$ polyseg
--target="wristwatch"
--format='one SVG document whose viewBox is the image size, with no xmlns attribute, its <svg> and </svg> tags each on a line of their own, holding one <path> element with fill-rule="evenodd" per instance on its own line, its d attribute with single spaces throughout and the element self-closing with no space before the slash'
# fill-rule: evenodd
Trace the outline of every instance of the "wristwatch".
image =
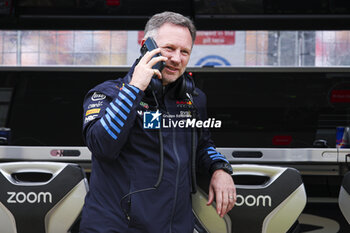
<svg viewBox="0 0 350 233">
<path fill-rule="evenodd" d="M 229 163 L 223 162 L 215 162 L 215 163 L 211 165 L 210 170 L 210 174 L 212 175 L 216 170 L 221 169 L 228 173 L 228 174 L 232 175 L 233 171 L 231 165 Z"/>
</svg>

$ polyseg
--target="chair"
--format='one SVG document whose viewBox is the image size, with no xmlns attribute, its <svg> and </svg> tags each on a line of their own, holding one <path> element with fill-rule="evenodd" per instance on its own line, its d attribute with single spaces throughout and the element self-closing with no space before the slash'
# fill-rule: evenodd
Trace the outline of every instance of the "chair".
<svg viewBox="0 0 350 233">
<path fill-rule="evenodd" d="M 192 195 L 192 209 L 197 221 L 195 223 L 195 229 L 194 233 L 231 233 L 231 222 L 230 218 L 227 214 L 222 218 L 217 214 L 215 205 L 207 206 L 206 204 L 208 200 L 208 195 L 201 188 L 197 187 L 197 192 Z"/>
<path fill-rule="evenodd" d="M 67 233 L 78 218 L 81 212 L 84 203 L 84 199 L 88 189 L 87 181 L 83 170 L 78 165 L 66 163 L 50 162 L 10 162 L 0 164 L 0 224 L 2 233 L 26 233 L 30 232 L 37 233 Z"/>
<path fill-rule="evenodd" d="M 247 233 L 277 233 L 295 232 L 299 231 L 297 224 L 297 219 L 302 212 L 306 204 L 306 192 L 299 172 L 296 169 L 271 166 L 253 165 L 232 165 L 233 171 L 233 178 L 236 185 L 237 198 L 235 207 L 222 219 L 217 216 L 214 205 L 207 207 L 205 205 L 207 198 L 207 187 L 203 186 L 198 188 L 198 192 L 193 197 L 193 211 L 204 229 L 209 233 Z"/>
<path fill-rule="evenodd" d="M 342 181 L 342 185 L 341 185 L 339 194 L 338 203 L 341 211 L 343 215 L 349 224 L 350 224 L 350 172 L 347 172 L 344 176 Z"/>
</svg>

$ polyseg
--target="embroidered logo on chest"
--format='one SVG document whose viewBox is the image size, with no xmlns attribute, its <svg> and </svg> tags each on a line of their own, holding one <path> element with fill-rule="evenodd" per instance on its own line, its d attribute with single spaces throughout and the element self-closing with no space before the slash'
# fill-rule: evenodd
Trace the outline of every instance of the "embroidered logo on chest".
<svg viewBox="0 0 350 233">
<path fill-rule="evenodd" d="M 193 105 L 191 101 L 189 100 L 185 100 L 187 101 L 176 101 L 176 107 L 185 108 L 193 108 Z"/>
</svg>

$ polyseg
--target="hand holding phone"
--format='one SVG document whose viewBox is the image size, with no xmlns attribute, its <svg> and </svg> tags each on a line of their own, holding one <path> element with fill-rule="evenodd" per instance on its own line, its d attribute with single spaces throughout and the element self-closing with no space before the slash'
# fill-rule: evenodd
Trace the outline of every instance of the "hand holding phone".
<svg viewBox="0 0 350 233">
<path fill-rule="evenodd" d="M 149 37 L 144 43 L 140 50 L 141 50 L 141 56 L 145 56 L 144 55 L 147 51 L 151 51 L 159 47 L 157 45 L 156 43 L 152 37 Z M 161 72 L 165 65 L 165 62 L 163 61 L 161 61 L 157 63 L 151 68 L 156 69 L 157 69 Z M 157 53 L 157 54 L 152 57 L 154 58 L 162 55 L 159 53 Z"/>
<path fill-rule="evenodd" d="M 156 43 L 152 37 L 148 37 L 141 48 L 141 56 L 143 56 L 147 51 L 151 51 L 159 47 L 157 45 Z M 162 87 L 162 83 L 159 79 L 157 75 L 154 74 L 147 89 L 151 91 L 155 91 L 157 92 L 161 91 Z M 164 61 L 160 61 L 153 66 L 152 69 L 156 69 L 160 71 L 158 72 L 161 72 L 165 66 L 165 62 Z M 155 58 L 161 56 L 161 55 L 162 54 L 158 53 L 151 58 Z"/>
<path fill-rule="evenodd" d="M 141 49 L 141 56 L 139 59 L 138 63 L 135 68 L 130 84 L 135 86 L 144 91 L 149 90 L 157 92 L 162 90 L 162 83 L 160 79 L 161 77 L 161 72 L 165 65 L 167 58 L 161 55 L 160 50 L 157 46 L 155 42 L 152 38 L 148 38 L 144 43 Z"/>
</svg>

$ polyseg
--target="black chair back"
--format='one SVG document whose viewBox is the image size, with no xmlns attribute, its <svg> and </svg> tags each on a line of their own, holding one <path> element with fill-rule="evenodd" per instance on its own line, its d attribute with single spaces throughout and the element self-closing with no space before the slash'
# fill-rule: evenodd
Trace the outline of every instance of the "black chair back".
<svg viewBox="0 0 350 233">
<path fill-rule="evenodd" d="M 2 233 L 26 233 L 30 232 L 37 233 L 67 233 L 80 214 L 84 203 L 84 199 L 88 189 L 87 181 L 83 169 L 77 165 L 73 164 L 50 162 L 13 162 L 9 163 L 0 163 L 0 224 Z"/>
</svg>

